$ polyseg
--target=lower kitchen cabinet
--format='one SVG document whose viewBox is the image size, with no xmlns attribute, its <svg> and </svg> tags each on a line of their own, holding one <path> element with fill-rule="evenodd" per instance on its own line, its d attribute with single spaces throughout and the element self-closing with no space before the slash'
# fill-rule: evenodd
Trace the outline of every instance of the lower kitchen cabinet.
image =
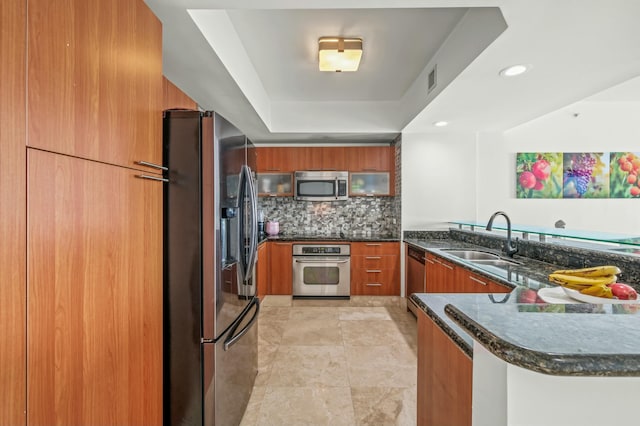
<svg viewBox="0 0 640 426">
<path fill-rule="evenodd" d="M 256 270 L 256 291 L 259 298 L 262 299 L 266 295 L 268 291 L 269 281 L 269 243 L 265 242 L 258 246 Z"/>
<path fill-rule="evenodd" d="M 425 275 L 425 287 L 427 293 L 450 293 L 461 292 L 457 283 L 456 271 L 459 267 L 450 262 L 428 252 L 425 258 L 425 266 L 426 270 Z"/>
<path fill-rule="evenodd" d="M 137 178 L 135 170 L 28 148 L 27 267 L 27 420 L 29 425 L 162 425 L 162 302 L 162 182 Z"/>
<path fill-rule="evenodd" d="M 400 295 L 400 271 L 399 262 L 400 258 L 399 253 L 400 247 L 398 242 L 351 242 L 351 295 L 366 295 L 383 296 Z"/>
<path fill-rule="evenodd" d="M 470 293 L 510 293 L 513 289 L 496 283 L 489 279 L 474 273 L 464 268 L 458 267 L 456 272 L 458 287 L 461 292 Z"/>
<path fill-rule="evenodd" d="M 417 414 L 417 426 L 464 426 L 471 425 L 472 419 L 472 382 L 473 362 L 423 311 L 419 310 L 417 315 L 418 321 Z"/>
<path fill-rule="evenodd" d="M 269 280 L 267 294 L 274 295 L 292 295 L 292 250 L 293 242 L 277 242 L 273 241 L 266 243 L 270 245 L 269 250 Z"/>
</svg>

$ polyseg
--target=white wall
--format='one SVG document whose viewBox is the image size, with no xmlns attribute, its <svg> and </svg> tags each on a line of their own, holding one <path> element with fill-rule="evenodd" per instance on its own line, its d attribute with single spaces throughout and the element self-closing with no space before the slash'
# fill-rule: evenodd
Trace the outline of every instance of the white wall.
<svg viewBox="0 0 640 426">
<path fill-rule="evenodd" d="M 447 221 L 458 219 L 475 219 L 476 203 L 475 177 L 476 173 L 476 136 L 472 134 L 425 134 L 407 133 L 403 132 L 401 152 L 402 161 L 402 229 L 407 230 L 448 229 Z"/>
<path fill-rule="evenodd" d="M 515 199 L 515 152 L 591 152 L 640 151 L 640 102 L 582 101 L 539 118 L 501 134 L 478 134 L 477 180 L 477 220 L 486 221 L 495 210 L 506 210 L 513 223 L 553 227 L 556 220 L 561 219 L 567 223 L 567 229 L 576 229 L 623 233 L 640 234 L 640 200 L 634 199 Z"/>
</svg>

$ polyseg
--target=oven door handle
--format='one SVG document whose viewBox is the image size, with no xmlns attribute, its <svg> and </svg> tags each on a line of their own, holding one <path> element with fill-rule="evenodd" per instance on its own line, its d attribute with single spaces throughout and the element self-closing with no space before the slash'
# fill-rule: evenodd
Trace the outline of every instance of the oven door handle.
<svg viewBox="0 0 640 426">
<path fill-rule="evenodd" d="M 341 264 L 346 263 L 350 261 L 349 259 L 340 261 L 334 260 L 313 260 L 307 259 L 303 260 L 295 259 L 296 264 L 297 263 L 336 263 Z"/>
</svg>

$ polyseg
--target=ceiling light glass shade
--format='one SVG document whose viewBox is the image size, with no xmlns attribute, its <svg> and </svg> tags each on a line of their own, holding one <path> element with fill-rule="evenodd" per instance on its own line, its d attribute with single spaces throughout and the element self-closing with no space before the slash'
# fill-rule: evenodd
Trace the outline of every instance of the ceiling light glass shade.
<svg viewBox="0 0 640 426">
<path fill-rule="evenodd" d="M 358 38 L 349 38 L 323 37 L 319 39 L 319 71 L 346 72 L 357 71 L 362 55 L 362 39 Z"/>
</svg>

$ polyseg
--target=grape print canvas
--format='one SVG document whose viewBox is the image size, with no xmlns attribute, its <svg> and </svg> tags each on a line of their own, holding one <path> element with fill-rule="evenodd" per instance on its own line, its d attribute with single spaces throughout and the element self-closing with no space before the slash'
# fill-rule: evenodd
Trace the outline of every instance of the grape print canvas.
<svg viewBox="0 0 640 426">
<path fill-rule="evenodd" d="M 609 153 L 563 153 L 563 198 L 608 198 L 610 193 L 609 176 L 610 160 Z"/>
<path fill-rule="evenodd" d="M 617 153 L 611 153 L 610 158 L 611 169 L 610 184 L 610 198 L 640 198 L 640 179 L 637 177 L 640 172 L 640 153 L 628 152 L 619 152 Z"/>
<path fill-rule="evenodd" d="M 516 175 L 517 179 L 516 188 L 516 194 L 517 198 L 562 198 L 562 187 L 563 157 L 562 153 L 516 153 Z"/>
</svg>

